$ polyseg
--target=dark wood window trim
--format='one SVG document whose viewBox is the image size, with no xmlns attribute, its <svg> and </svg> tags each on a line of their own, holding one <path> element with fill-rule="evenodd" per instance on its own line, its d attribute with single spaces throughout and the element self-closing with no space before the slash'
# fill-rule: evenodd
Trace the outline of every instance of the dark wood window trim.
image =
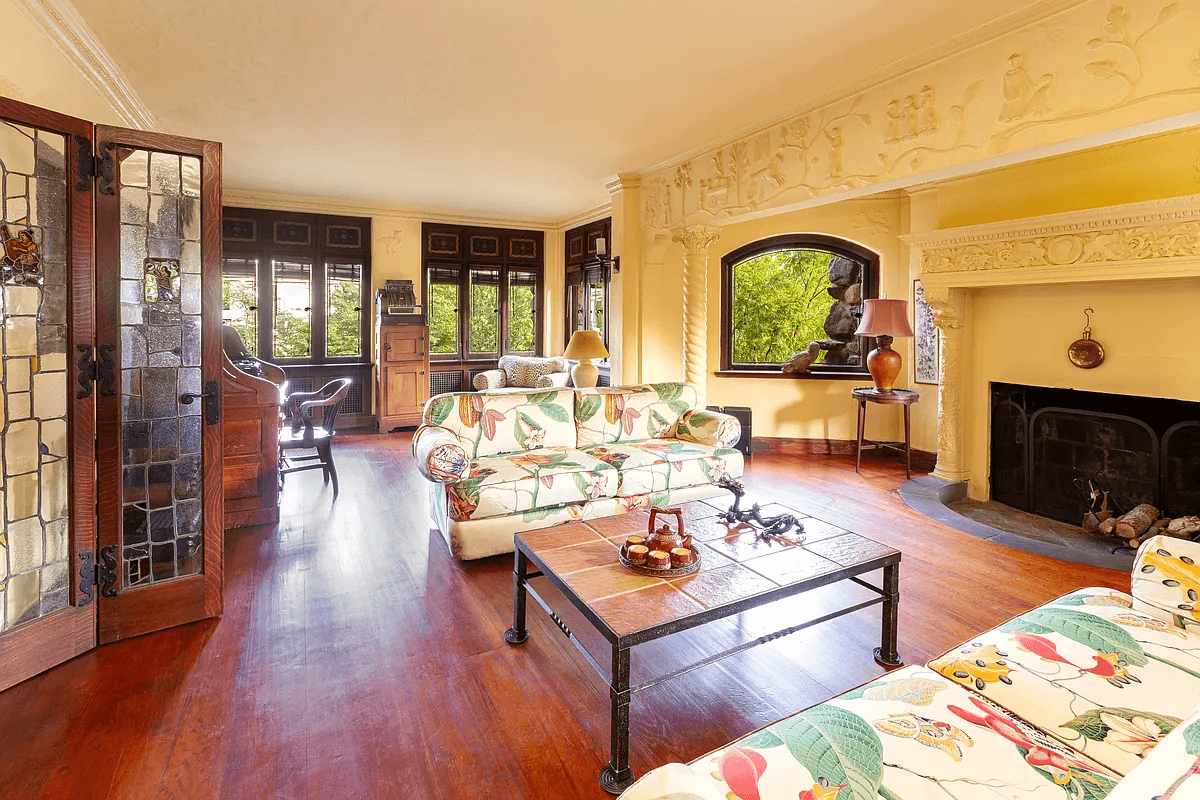
<svg viewBox="0 0 1200 800">
<path fill-rule="evenodd" d="M 369 309 L 371 286 L 371 218 L 327 215 L 232 207 L 223 210 L 223 257 L 257 259 L 256 287 L 258 298 L 256 315 L 257 343 L 247 343 L 263 359 L 282 366 L 334 364 L 359 365 L 371 362 Z M 274 307 L 274 260 L 308 262 L 312 265 L 310 355 L 306 357 L 276 357 L 273 353 Z M 348 356 L 326 356 L 326 264 L 362 264 L 360 291 L 360 354 Z"/>
<path fill-rule="evenodd" d="M 535 277 L 534 300 L 533 350 L 520 353 L 541 356 L 543 349 L 541 316 L 544 284 L 544 236 L 543 232 L 515 229 L 483 228 L 424 223 L 422 227 L 422 296 L 427 304 L 430 270 L 438 267 L 457 269 L 459 295 L 458 314 L 458 351 L 452 354 L 430 354 L 430 360 L 443 372 L 457 367 L 463 369 L 464 387 L 469 387 L 469 373 L 494 367 L 500 356 L 508 353 L 510 274 L 514 272 L 530 273 Z M 469 353 L 470 281 L 472 269 L 499 269 L 499 297 L 498 354 Z"/>
<path fill-rule="evenodd" d="M 874 298 L 878 296 L 880 262 L 878 254 L 852 242 L 836 237 L 820 234 L 802 233 L 772 236 L 746 244 L 724 255 L 721 260 L 720 369 L 714 373 L 716 377 L 779 378 L 809 380 L 861 380 L 869 377 L 865 364 L 857 366 L 834 366 L 814 365 L 809 373 L 784 375 L 780 370 L 780 364 L 734 364 L 732 360 L 732 315 L 733 269 L 736 265 L 753 257 L 788 249 L 811 249 L 827 251 L 859 262 L 863 269 L 863 298 Z M 862 354 L 866 354 L 870 340 L 866 339 L 861 346 Z"/>
<path fill-rule="evenodd" d="M 607 347 L 609 333 L 611 329 L 610 275 L 606 264 L 597 257 L 596 239 L 604 238 L 608 252 L 612 253 L 611 220 L 611 216 L 569 230 L 564 233 L 564 258 L 565 270 L 564 293 L 564 341 L 568 342 L 575 329 L 571 304 L 571 291 L 573 286 L 582 287 L 601 283 L 604 314 L 603 321 L 603 339 Z M 591 319 L 585 316 L 584 329 L 591 328 Z"/>
</svg>

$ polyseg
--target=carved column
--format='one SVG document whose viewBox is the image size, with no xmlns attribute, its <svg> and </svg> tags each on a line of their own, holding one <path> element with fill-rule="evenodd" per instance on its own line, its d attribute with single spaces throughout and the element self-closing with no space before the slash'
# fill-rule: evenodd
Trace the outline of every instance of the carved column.
<svg viewBox="0 0 1200 800">
<path fill-rule="evenodd" d="M 967 378 L 965 368 L 965 332 L 967 301 L 966 291 L 962 289 L 926 287 L 924 296 L 932 309 L 934 323 L 941 333 L 938 415 L 939 422 L 937 463 L 933 475 L 944 480 L 959 482 L 970 478 L 966 464 L 966 442 L 964 426 L 964 397 Z"/>
<path fill-rule="evenodd" d="M 700 404 L 704 404 L 706 397 L 708 343 L 707 332 L 709 324 L 707 307 L 708 291 L 708 249 L 719 237 L 719 229 L 698 225 L 677 228 L 672 231 L 673 241 L 681 243 L 684 249 L 683 265 L 684 269 L 683 296 L 684 328 L 684 363 L 685 381 L 696 389 Z"/>
</svg>

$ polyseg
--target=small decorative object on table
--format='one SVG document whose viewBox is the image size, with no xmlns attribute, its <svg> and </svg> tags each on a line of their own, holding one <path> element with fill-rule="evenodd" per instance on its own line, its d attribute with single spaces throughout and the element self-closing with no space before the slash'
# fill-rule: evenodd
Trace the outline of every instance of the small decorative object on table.
<svg viewBox="0 0 1200 800">
<path fill-rule="evenodd" d="M 755 504 L 748 510 L 741 510 L 740 504 L 745 494 L 745 487 L 741 482 L 726 475 L 721 475 L 716 484 L 734 494 L 734 502 L 728 511 L 717 515 L 727 523 L 739 522 L 743 523 L 754 522 L 763 527 L 760 536 L 767 539 L 776 536 L 781 536 L 795 527 L 797 542 L 802 542 L 805 534 L 804 527 L 795 517 L 789 514 L 781 514 L 763 518 L 759 504 Z"/>
<path fill-rule="evenodd" d="M 648 537 L 629 536 L 619 551 L 619 560 L 622 565 L 639 574 L 668 578 L 683 576 L 699 570 L 700 553 L 693 545 L 691 535 L 685 534 L 681 508 L 652 508 L 650 514 Z M 655 520 L 659 513 L 676 516 L 678 531 L 673 531 L 665 521 L 660 528 L 655 529 Z"/>
</svg>

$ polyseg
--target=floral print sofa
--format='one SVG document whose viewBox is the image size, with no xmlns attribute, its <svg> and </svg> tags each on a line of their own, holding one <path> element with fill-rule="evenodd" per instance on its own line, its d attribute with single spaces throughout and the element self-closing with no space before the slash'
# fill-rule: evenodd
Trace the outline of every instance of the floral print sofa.
<svg viewBox="0 0 1200 800">
<path fill-rule="evenodd" d="M 1142 545 L 1133 568 L 1132 595 L 1098 587 L 1078 590 L 1024 614 L 947 652 L 924 667 L 907 667 L 767 727 L 687 765 L 671 764 L 649 772 L 622 795 L 622 800 L 1012 800 L 1198 800 L 1200 788 L 1200 544 L 1156 536 Z"/>
<path fill-rule="evenodd" d="M 694 388 L 678 382 L 625 387 L 584 389 L 536 389 L 510 394 L 453 393 L 436 396 L 426 404 L 422 423 L 413 438 L 413 452 L 417 467 L 429 482 L 430 514 L 456 557 L 467 560 L 513 551 L 513 533 L 713 496 L 723 491 L 713 485 L 721 475 L 740 476 L 744 467 L 741 453 L 733 448 L 742 433 L 736 418 L 699 408 Z"/>
</svg>

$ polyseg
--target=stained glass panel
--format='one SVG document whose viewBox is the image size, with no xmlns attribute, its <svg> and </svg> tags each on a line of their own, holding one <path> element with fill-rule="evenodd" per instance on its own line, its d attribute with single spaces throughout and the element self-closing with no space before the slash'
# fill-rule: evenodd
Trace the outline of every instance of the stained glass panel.
<svg viewBox="0 0 1200 800">
<path fill-rule="evenodd" d="M 68 606 L 69 582 L 67 420 L 68 413 L 66 244 L 67 192 L 65 169 L 65 136 L 0 122 L 0 314 L 3 318 L 0 339 L 0 508 L 4 516 L 0 532 L 0 630 L 7 630 Z"/>
<path fill-rule="evenodd" d="M 188 266 L 199 261 L 199 205 L 181 189 L 189 189 L 200 173 L 197 158 L 137 150 L 122 152 L 119 198 L 122 211 L 121 255 L 122 479 L 122 577 L 125 586 L 146 585 L 202 571 L 202 542 L 189 525 L 180 525 L 175 505 L 183 498 L 199 498 L 201 467 L 199 451 L 201 403 L 179 403 L 182 392 L 200 393 L 200 276 Z M 178 474 L 182 471 L 195 482 L 181 490 Z M 179 549 L 193 554 L 190 558 L 176 558 Z"/>
</svg>

